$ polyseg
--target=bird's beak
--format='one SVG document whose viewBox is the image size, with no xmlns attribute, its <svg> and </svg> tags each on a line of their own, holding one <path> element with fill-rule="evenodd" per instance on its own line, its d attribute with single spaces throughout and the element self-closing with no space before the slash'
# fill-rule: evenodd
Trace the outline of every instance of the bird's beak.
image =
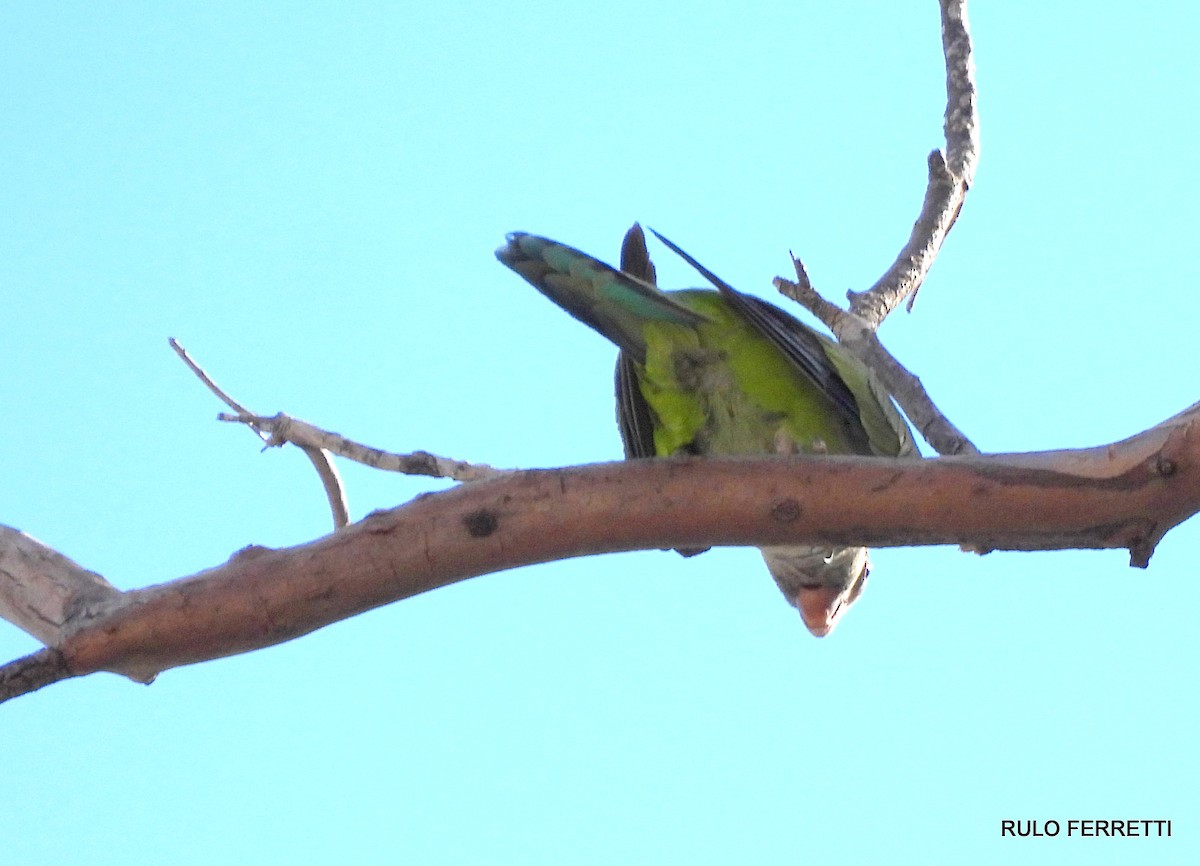
<svg viewBox="0 0 1200 866">
<path fill-rule="evenodd" d="M 846 607 L 844 602 L 846 593 L 842 587 L 821 585 L 802 585 L 797 589 L 793 601 L 800 614 L 805 625 L 812 635 L 819 638 L 828 635 L 833 629 Z"/>
<path fill-rule="evenodd" d="M 766 547 L 760 549 L 770 572 L 787 600 L 798 610 L 807 629 L 816 637 L 826 637 L 863 592 L 869 573 L 869 557 L 866 548 L 840 548 L 831 550 L 819 547 L 797 547 Z"/>
</svg>

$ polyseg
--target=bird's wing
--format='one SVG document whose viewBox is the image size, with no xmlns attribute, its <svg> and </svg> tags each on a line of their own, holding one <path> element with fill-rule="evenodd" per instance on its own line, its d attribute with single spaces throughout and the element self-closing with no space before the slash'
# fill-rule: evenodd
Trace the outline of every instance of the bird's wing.
<svg viewBox="0 0 1200 866">
<path fill-rule="evenodd" d="M 641 391 L 633 361 L 625 351 L 618 353 L 615 372 L 615 387 L 617 419 L 626 459 L 655 457 L 656 453 L 653 430 L 653 422 L 648 404 Z M 641 226 L 635 223 L 626 234 L 622 243 L 620 259 L 621 271 L 651 286 L 656 286 L 656 271 L 650 258 Z"/>
<path fill-rule="evenodd" d="M 615 374 L 615 389 L 618 426 L 627 459 L 647 458 L 656 456 L 652 419 L 649 406 L 641 392 L 632 360 L 623 350 L 618 356 Z"/>
<path fill-rule="evenodd" d="M 870 453 L 869 432 L 864 427 L 860 412 L 859 402 L 830 357 L 830 350 L 839 351 L 835 345 L 789 314 L 764 300 L 739 292 L 661 234 L 654 232 L 661 241 L 711 282 L 733 307 L 827 397 L 860 453 Z"/>
<path fill-rule="evenodd" d="M 618 356 L 615 374 L 615 384 L 618 424 L 627 459 L 656 457 L 652 418 L 649 406 L 641 391 L 633 361 L 623 350 Z M 643 231 L 636 222 L 626 234 L 622 245 L 620 262 L 622 271 L 651 285 L 656 285 L 656 270 L 649 256 Z M 683 556 L 690 557 L 705 552 L 710 548 L 685 548 L 676 550 Z"/>
<path fill-rule="evenodd" d="M 908 424 L 896 406 L 890 394 L 871 370 L 864 364 L 844 350 L 830 352 L 830 360 L 839 370 L 843 379 L 855 394 L 864 394 L 863 398 L 858 400 L 861 424 L 867 432 L 871 447 L 871 452 L 883 456 L 916 457 L 920 455 Z"/>
</svg>

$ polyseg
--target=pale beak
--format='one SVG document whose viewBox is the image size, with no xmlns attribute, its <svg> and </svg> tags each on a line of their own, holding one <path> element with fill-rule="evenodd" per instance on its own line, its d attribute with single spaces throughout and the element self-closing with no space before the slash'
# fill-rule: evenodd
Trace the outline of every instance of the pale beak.
<svg viewBox="0 0 1200 866">
<path fill-rule="evenodd" d="M 814 585 L 801 586 L 795 593 L 794 604 L 798 610 L 807 629 L 816 637 L 825 637 L 832 631 L 845 607 L 843 603 L 844 589 L 836 586 Z"/>
</svg>

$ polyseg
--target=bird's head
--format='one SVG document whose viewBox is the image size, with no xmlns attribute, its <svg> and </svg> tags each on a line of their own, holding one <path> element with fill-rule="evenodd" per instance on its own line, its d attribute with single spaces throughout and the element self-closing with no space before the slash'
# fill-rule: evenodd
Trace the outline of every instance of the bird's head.
<svg viewBox="0 0 1200 866">
<path fill-rule="evenodd" d="M 823 637 L 829 634 L 846 611 L 860 596 L 865 586 L 870 570 L 868 551 L 864 548 L 764 547 L 761 553 L 778 586 L 790 603 L 797 608 L 808 630 L 816 637 Z"/>
</svg>

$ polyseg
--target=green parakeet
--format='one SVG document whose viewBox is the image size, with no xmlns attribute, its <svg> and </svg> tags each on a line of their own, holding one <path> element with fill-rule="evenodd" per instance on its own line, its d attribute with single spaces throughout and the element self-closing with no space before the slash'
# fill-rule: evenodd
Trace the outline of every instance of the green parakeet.
<svg viewBox="0 0 1200 866">
<path fill-rule="evenodd" d="M 499 260 L 572 315 L 619 347 L 616 375 L 617 421 L 628 459 L 680 455 L 831 454 L 917 456 L 909 428 L 872 372 L 842 347 L 771 304 L 733 289 L 661 235 L 660 239 L 715 285 L 715 289 L 658 290 L 642 232 L 636 224 L 625 237 L 620 271 L 568 246 L 537 236 L 514 232 L 496 254 Z M 869 570 L 868 550 L 797 545 L 760 548 L 768 568 L 786 598 L 798 609 L 809 631 L 825 637 L 863 590 Z"/>
</svg>

